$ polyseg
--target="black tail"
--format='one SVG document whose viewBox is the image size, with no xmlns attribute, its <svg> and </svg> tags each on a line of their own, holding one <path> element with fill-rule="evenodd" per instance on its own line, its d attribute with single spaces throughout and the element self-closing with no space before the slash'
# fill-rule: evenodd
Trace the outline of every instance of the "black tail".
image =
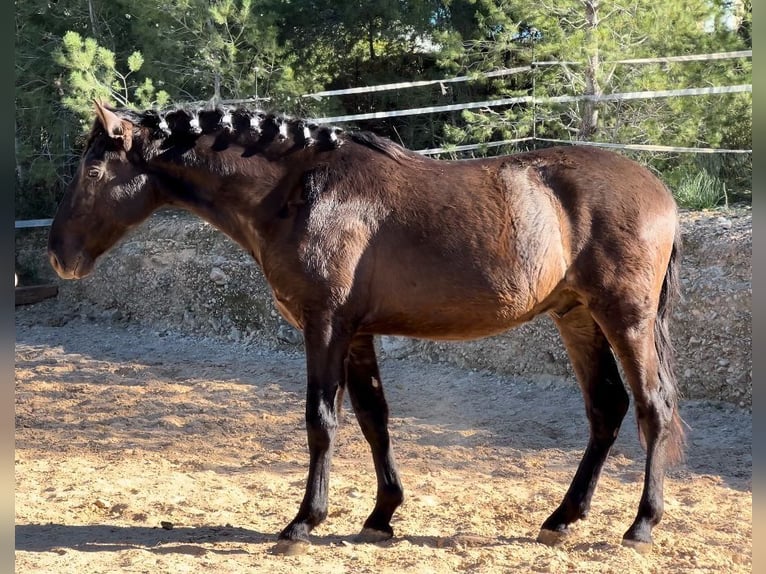
<svg viewBox="0 0 766 574">
<path fill-rule="evenodd" d="M 669 434 L 666 453 L 670 463 L 677 462 L 683 459 L 685 443 L 685 435 L 678 409 L 678 400 L 679 396 L 675 372 L 675 355 L 669 332 L 669 321 L 674 305 L 680 298 L 680 290 L 679 271 L 681 251 L 681 245 L 680 226 L 677 226 L 673 247 L 661 290 L 654 330 L 655 346 L 659 364 L 659 383 L 666 401 L 672 406 L 673 412 L 669 430 Z"/>
</svg>

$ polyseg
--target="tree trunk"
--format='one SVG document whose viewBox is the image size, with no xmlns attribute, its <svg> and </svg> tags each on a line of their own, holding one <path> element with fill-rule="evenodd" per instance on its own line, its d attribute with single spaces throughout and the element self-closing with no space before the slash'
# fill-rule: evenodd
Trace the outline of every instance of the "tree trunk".
<svg viewBox="0 0 766 574">
<path fill-rule="evenodd" d="M 586 19 L 586 43 L 587 51 L 584 71 L 585 81 L 585 95 L 597 97 L 603 94 L 599 83 L 600 61 L 597 35 L 599 22 L 599 16 L 600 0 L 584 0 Z M 595 136 L 598 130 L 599 101 L 591 100 L 584 100 L 581 125 L 578 136 L 579 140 L 588 140 Z"/>
<path fill-rule="evenodd" d="M 374 60 L 376 56 L 374 46 L 374 22 L 370 20 L 368 28 L 368 43 L 370 60 Z"/>
<path fill-rule="evenodd" d="M 214 75 L 214 90 L 213 103 L 217 106 L 221 101 L 221 78 L 220 74 L 217 70 Z"/>
<path fill-rule="evenodd" d="M 95 11 L 94 0 L 88 0 L 88 7 L 90 20 L 92 29 L 93 36 L 97 41 L 99 38 L 99 33 L 97 21 Z"/>
</svg>

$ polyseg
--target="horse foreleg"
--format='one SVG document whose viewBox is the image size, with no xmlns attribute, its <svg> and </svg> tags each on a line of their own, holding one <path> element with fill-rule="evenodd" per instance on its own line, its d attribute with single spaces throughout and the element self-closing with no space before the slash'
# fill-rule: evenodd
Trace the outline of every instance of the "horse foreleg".
<svg viewBox="0 0 766 574">
<path fill-rule="evenodd" d="M 339 394 L 342 393 L 344 360 L 348 350 L 349 336 L 334 329 L 330 321 L 307 324 L 304 332 L 307 361 L 306 425 L 310 458 L 308 475 L 305 493 L 297 515 L 279 535 L 280 540 L 274 551 L 281 553 L 291 554 L 304 551 L 309 542 L 309 532 L 327 517 L 330 469 L 333 447 L 338 421 L 337 413 Z"/>
<path fill-rule="evenodd" d="M 571 484 L 561 504 L 543 524 L 537 540 L 550 545 L 558 544 L 567 534 L 570 524 L 587 516 L 600 474 L 610 449 L 614 442 L 629 405 L 629 398 L 620 377 L 614 356 L 601 330 L 585 307 L 579 305 L 563 316 L 553 319 L 560 332 L 582 390 L 587 414 L 590 424 L 590 437 L 587 447 Z"/>
<path fill-rule="evenodd" d="M 365 522 L 363 529 L 356 539 L 360 541 L 373 542 L 387 539 L 393 537 L 393 530 L 390 524 L 391 517 L 403 500 L 403 491 L 396 467 L 388 429 L 388 407 L 381 382 L 372 336 L 365 335 L 356 337 L 352 343 L 347 362 L 346 381 L 350 400 L 362 431 L 371 448 L 377 479 L 377 491 L 375 507 Z"/>
</svg>

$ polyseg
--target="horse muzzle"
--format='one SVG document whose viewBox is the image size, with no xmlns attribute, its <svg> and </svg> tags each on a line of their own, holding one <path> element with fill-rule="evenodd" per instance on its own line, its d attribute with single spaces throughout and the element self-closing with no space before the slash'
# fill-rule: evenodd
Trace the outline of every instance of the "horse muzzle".
<svg viewBox="0 0 766 574">
<path fill-rule="evenodd" d="M 79 254 L 72 262 L 66 262 L 53 250 L 49 249 L 48 253 L 50 264 L 59 276 L 63 279 L 81 279 L 89 275 L 93 267 L 93 261 L 83 254 Z"/>
</svg>

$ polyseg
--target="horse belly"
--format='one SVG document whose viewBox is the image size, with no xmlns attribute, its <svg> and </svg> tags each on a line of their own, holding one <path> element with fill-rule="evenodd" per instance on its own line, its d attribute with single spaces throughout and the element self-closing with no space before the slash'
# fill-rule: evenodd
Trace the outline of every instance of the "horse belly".
<svg viewBox="0 0 766 574">
<path fill-rule="evenodd" d="M 379 283 L 371 293 L 370 310 L 362 324 L 362 330 L 370 333 L 405 336 L 438 340 L 459 340 L 480 338 L 500 333 L 529 320 L 537 314 L 538 301 L 524 282 L 522 286 L 508 283 L 501 288 L 495 288 L 483 285 L 484 281 L 468 269 L 443 276 L 441 281 L 426 281 L 413 277 L 396 281 L 396 273 L 390 274 L 384 284 Z"/>
<path fill-rule="evenodd" d="M 489 237 L 483 242 L 475 241 L 444 247 L 456 234 L 449 238 L 435 236 L 413 248 L 384 246 L 377 251 L 375 272 L 365 281 L 368 313 L 364 322 L 372 332 L 435 339 L 457 340 L 494 335 L 525 322 L 547 309 L 551 299 L 562 286 L 567 267 L 564 249 L 555 220 L 542 223 L 538 220 L 538 228 L 519 237 L 518 232 L 524 231 L 522 222 L 515 222 L 516 234 L 501 239 Z"/>
</svg>

